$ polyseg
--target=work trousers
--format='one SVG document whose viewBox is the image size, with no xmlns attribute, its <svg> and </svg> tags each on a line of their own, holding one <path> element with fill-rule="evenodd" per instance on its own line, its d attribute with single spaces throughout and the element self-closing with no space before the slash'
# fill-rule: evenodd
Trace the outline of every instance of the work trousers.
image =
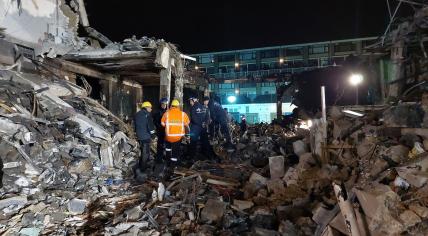
<svg viewBox="0 0 428 236">
<path fill-rule="evenodd" d="M 159 132 L 158 134 L 157 145 L 157 149 L 156 160 L 154 160 L 158 163 L 162 162 L 163 158 L 164 160 L 165 143 L 165 134 Z"/>
<path fill-rule="evenodd" d="M 228 124 L 225 120 L 224 122 L 220 122 L 220 128 L 221 132 L 225 138 L 227 144 L 231 144 L 231 136 Z"/>
<path fill-rule="evenodd" d="M 210 153 L 210 146 L 208 138 L 208 133 L 206 129 L 201 125 L 191 125 L 190 130 L 190 154 L 196 154 L 198 141 L 200 141 L 202 146 L 202 151 L 205 155 L 209 155 Z"/>
<path fill-rule="evenodd" d="M 141 153 L 139 161 L 139 167 L 141 170 L 145 170 L 147 167 L 148 162 L 150 159 L 150 145 L 151 141 L 150 139 L 148 140 L 141 140 L 139 141 L 140 145 Z"/>
<path fill-rule="evenodd" d="M 179 161 L 181 156 L 180 143 L 181 143 L 180 141 L 171 143 L 172 142 L 165 141 L 166 159 L 168 165 L 173 167 L 177 165 Z"/>
</svg>

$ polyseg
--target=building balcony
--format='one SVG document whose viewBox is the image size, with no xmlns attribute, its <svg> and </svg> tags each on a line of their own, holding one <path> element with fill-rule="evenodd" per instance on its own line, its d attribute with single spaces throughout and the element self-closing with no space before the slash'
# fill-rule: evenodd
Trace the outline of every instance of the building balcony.
<svg viewBox="0 0 428 236">
<path fill-rule="evenodd" d="M 299 73 L 305 71 L 313 70 L 319 68 L 326 67 L 324 66 L 309 66 L 311 67 L 288 68 L 274 69 L 264 70 L 250 71 L 238 72 L 216 73 L 208 75 L 212 82 L 222 82 L 225 80 L 252 80 L 256 81 L 267 80 L 274 80 L 279 78 L 283 78 L 287 76 L 295 73 Z"/>
</svg>

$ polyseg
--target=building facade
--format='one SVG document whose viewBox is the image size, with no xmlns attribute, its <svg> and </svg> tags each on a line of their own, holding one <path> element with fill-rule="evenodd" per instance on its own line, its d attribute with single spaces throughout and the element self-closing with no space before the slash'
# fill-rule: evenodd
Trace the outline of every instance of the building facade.
<svg viewBox="0 0 428 236">
<path fill-rule="evenodd" d="M 239 114 L 254 118 L 248 119 L 250 123 L 269 122 L 276 117 L 276 87 L 282 83 L 287 83 L 287 78 L 294 74 L 310 70 L 331 66 L 339 66 L 343 64 L 348 56 L 355 55 L 355 56 L 362 55 L 366 53 L 365 47 L 372 44 L 376 41 L 377 37 L 362 38 L 301 44 L 287 45 L 249 49 L 204 53 L 191 55 L 197 59 L 195 69 L 205 73 L 210 82 L 210 91 L 220 97 L 222 104 L 226 107 L 231 106 L 232 111 L 239 110 Z M 285 104 L 283 111 L 284 114 L 290 113 L 294 107 L 290 106 L 291 98 L 285 98 L 284 102 Z M 252 110 L 252 106 L 257 107 L 264 106 L 273 108 L 265 111 L 267 109 L 261 109 L 258 116 L 253 112 L 245 111 Z M 238 106 L 249 107 L 247 110 Z"/>
</svg>

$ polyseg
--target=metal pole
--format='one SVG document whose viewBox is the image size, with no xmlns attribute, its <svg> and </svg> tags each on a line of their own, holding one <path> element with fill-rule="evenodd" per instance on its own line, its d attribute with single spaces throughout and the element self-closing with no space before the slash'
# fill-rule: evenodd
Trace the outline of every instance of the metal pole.
<svg viewBox="0 0 428 236">
<path fill-rule="evenodd" d="M 322 116 L 323 122 L 326 122 L 326 108 L 325 93 L 325 86 L 322 86 L 321 89 L 321 100 L 322 112 Z"/>
<path fill-rule="evenodd" d="M 383 35 L 382 40 L 382 46 L 384 45 L 385 39 L 388 32 L 392 24 L 399 9 L 401 5 L 402 1 L 400 1 L 397 6 L 394 12 L 386 29 Z"/>
<path fill-rule="evenodd" d="M 324 140 L 326 144 L 327 142 L 327 125 L 326 112 L 326 108 L 325 91 L 325 86 L 322 86 L 321 89 L 321 100 L 322 114 L 323 132 Z"/>
<path fill-rule="evenodd" d="M 359 92 L 358 85 L 356 85 L 356 105 L 359 105 L 359 93 L 358 95 Z"/>
</svg>

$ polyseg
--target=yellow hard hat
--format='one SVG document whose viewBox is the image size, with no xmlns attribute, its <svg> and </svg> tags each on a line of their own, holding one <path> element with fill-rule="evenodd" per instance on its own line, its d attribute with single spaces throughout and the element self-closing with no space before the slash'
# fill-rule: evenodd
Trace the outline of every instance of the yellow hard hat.
<svg viewBox="0 0 428 236">
<path fill-rule="evenodd" d="M 172 106 L 178 107 L 180 104 L 178 100 L 177 99 L 173 99 L 175 100 L 172 100 L 171 105 Z"/>
<path fill-rule="evenodd" d="M 142 103 L 141 107 L 144 108 L 148 107 L 152 107 L 152 104 L 150 102 L 146 101 Z"/>
</svg>

